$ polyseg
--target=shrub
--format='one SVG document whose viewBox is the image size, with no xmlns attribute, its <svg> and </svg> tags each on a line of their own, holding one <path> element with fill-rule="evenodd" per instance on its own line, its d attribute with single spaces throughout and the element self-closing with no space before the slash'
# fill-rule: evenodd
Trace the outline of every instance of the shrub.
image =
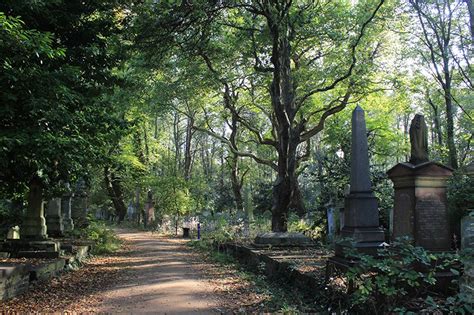
<svg viewBox="0 0 474 315">
<path fill-rule="evenodd" d="M 453 175 L 448 182 L 448 204 L 451 224 L 454 228 L 454 232 L 457 236 L 459 241 L 460 233 L 460 222 L 463 217 L 467 215 L 470 209 L 474 209 L 474 177 L 471 177 L 462 170 L 458 170 Z"/>
<path fill-rule="evenodd" d="M 402 310 L 408 300 L 414 297 L 427 297 L 429 288 L 436 284 L 435 271 L 450 270 L 455 274 L 459 274 L 460 264 L 460 255 L 447 253 L 439 254 L 433 254 L 420 247 L 416 247 L 410 244 L 406 238 L 393 243 L 391 247 L 379 251 L 377 257 L 356 253 L 350 253 L 357 261 L 356 265 L 350 268 L 345 275 L 350 286 L 353 291 L 351 297 L 349 308 L 356 311 L 369 311 L 375 313 L 383 313 Z"/>
<path fill-rule="evenodd" d="M 107 227 L 103 222 L 91 221 L 89 225 L 85 228 L 81 230 L 75 232 L 77 236 L 94 241 L 96 243 L 92 249 L 91 253 L 95 255 L 100 255 L 112 253 L 118 250 L 121 245 L 121 241 L 113 230 Z"/>
</svg>

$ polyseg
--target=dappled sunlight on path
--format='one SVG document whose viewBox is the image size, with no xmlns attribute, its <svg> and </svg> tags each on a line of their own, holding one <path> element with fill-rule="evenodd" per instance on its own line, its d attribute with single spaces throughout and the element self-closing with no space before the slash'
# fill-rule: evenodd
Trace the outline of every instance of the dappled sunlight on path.
<svg viewBox="0 0 474 315">
<path fill-rule="evenodd" d="M 193 266 L 194 255 L 185 247 L 183 239 L 171 239 L 154 235 L 148 232 L 134 232 L 118 230 L 120 237 L 128 241 L 130 245 L 130 251 L 124 252 L 127 258 L 116 262 L 115 266 L 121 269 L 124 273 L 118 283 L 112 287 L 104 291 L 102 296 L 103 300 L 97 307 L 97 311 L 101 312 L 166 313 L 172 314 L 207 313 L 219 313 L 210 284 L 202 278 L 201 272 Z"/>
</svg>

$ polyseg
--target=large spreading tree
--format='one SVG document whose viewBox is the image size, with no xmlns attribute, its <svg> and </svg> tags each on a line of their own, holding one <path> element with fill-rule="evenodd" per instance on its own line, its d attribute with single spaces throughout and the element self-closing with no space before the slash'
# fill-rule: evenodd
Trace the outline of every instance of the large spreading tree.
<svg viewBox="0 0 474 315">
<path fill-rule="evenodd" d="M 150 53 L 149 62 L 160 61 L 165 57 L 201 59 L 214 81 L 218 83 L 217 90 L 224 94 L 225 110 L 231 113 L 240 127 L 246 129 L 248 136 L 260 146 L 269 147 L 274 153 L 274 158 L 262 157 L 222 135 L 213 134 L 229 145 L 235 155 L 251 158 L 272 168 L 277 175 L 273 186 L 272 231 L 286 231 L 288 213 L 293 201 L 299 193 L 298 176 L 302 163 L 309 155 L 311 139 L 323 129 L 326 119 L 342 110 L 349 104 L 365 93 L 368 85 L 367 77 L 380 44 L 377 37 L 382 19 L 377 18 L 381 13 L 384 1 L 360 1 L 356 4 L 340 1 L 293 1 L 289 0 L 271 1 L 255 1 L 238 1 L 148 2 L 141 8 L 137 24 L 140 30 L 137 39 L 141 48 L 146 48 Z M 230 96 L 245 92 L 253 94 L 245 104 Z"/>
</svg>

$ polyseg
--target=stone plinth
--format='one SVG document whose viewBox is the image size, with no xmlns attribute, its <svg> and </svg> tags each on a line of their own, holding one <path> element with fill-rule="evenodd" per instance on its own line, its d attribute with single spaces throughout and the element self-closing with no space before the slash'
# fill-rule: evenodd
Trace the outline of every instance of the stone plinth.
<svg viewBox="0 0 474 315">
<path fill-rule="evenodd" d="M 63 236 L 64 231 L 62 218 L 61 211 L 61 198 L 54 198 L 48 202 L 46 213 L 46 220 L 48 231 L 49 236 L 55 237 L 59 237 Z"/>
<path fill-rule="evenodd" d="M 446 186 L 447 180 L 452 174 L 452 169 L 436 162 L 427 162 L 416 165 L 409 163 L 399 163 L 387 172 L 388 176 L 394 182 L 395 196 L 393 214 L 393 228 L 392 239 L 408 236 L 413 239 L 416 246 L 420 246 L 430 250 L 438 251 L 451 249 L 451 232 L 448 215 L 446 192 Z"/>
<path fill-rule="evenodd" d="M 277 232 L 269 232 L 263 233 L 258 235 L 255 240 L 254 244 L 257 246 L 309 246 L 314 244 L 311 239 L 301 233 Z"/>
<path fill-rule="evenodd" d="M 47 239 L 47 230 L 46 221 L 44 215 L 43 188 L 40 179 L 33 179 L 30 183 L 28 198 L 28 204 L 26 216 L 25 220 L 22 225 L 21 230 L 21 237 L 27 239 L 38 240 Z"/>
</svg>

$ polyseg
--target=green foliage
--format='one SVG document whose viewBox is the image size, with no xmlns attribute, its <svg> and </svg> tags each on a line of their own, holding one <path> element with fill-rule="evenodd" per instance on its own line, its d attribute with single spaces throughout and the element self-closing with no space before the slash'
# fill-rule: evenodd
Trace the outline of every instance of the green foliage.
<svg viewBox="0 0 474 315">
<path fill-rule="evenodd" d="M 403 239 L 392 243 L 390 247 L 378 251 L 378 257 L 352 252 L 350 255 L 356 258 L 357 263 L 347 271 L 345 275 L 349 286 L 352 291 L 349 308 L 353 310 L 383 313 L 394 311 L 403 307 L 414 296 L 427 296 L 429 292 L 429 287 L 436 283 L 435 272 L 449 270 L 458 275 L 460 274 L 460 256 L 456 254 L 433 254 L 420 247 L 416 247 L 410 244 L 409 240 Z"/>
<path fill-rule="evenodd" d="M 324 228 L 325 227 L 315 225 L 310 222 L 307 220 L 299 218 L 296 214 L 292 213 L 290 213 L 288 220 L 288 231 L 291 232 L 297 232 L 302 233 L 312 238 L 313 239 L 321 239 Z"/>
<path fill-rule="evenodd" d="M 119 249 L 121 245 L 121 240 L 117 237 L 116 233 L 102 222 L 95 221 L 91 221 L 89 225 L 85 228 L 79 231 L 76 230 L 73 232 L 78 233 L 78 236 L 85 239 L 91 240 L 95 242 L 95 244 L 92 249 L 91 253 L 97 255 L 101 255 L 113 253 Z"/>
<path fill-rule="evenodd" d="M 9 228 L 13 226 L 20 225 L 23 219 L 25 214 L 23 210 L 23 206 L 21 202 L 17 201 L 9 201 L 0 199 L 0 239 L 4 237 L 8 231 Z"/>
<path fill-rule="evenodd" d="M 32 176 L 39 176 L 45 185 L 47 195 L 54 191 L 60 180 L 73 181 L 86 174 L 91 165 L 102 162 L 107 155 L 106 145 L 123 127 L 118 116 L 114 114 L 106 96 L 118 82 L 111 69 L 119 63 L 121 55 L 112 49 L 120 29 L 120 21 L 114 13 L 119 11 L 120 1 L 36 1 L 32 2 L 4 0 L 0 4 L 0 89 L 0 102 L 2 106 L 0 113 L 0 123 L 3 127 L 0 132 L 0 165 L 3 170 L 0 174 L 0 193 L 8 198 L 16 194 L 23 194 Z"/>
<path fill-rule="evenodd" d="M 464 169 L 458 169 L 448 181 L 448 207 L 451 224 L 454 228 L 459 240 L 460 234 L 460 222 L 462 218 L 468 214 L 470 210 L 474 209 L 474 177 L 467 174 Z"/>
</svg>

